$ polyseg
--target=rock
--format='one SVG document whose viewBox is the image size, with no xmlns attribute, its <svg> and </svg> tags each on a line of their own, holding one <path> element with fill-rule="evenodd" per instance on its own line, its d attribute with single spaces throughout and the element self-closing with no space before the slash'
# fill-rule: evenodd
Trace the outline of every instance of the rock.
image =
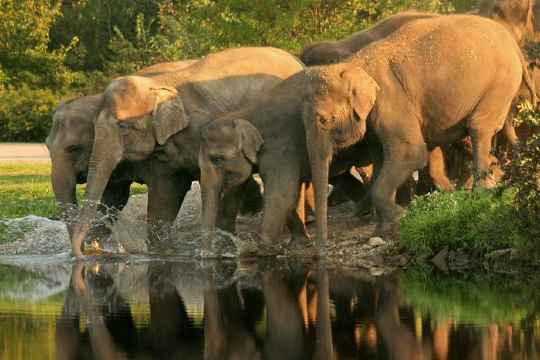
<svg viewBox="0 0 540 360">
<path fill-rule="evenodd" d="M 381 246 L 386 244 L 386 242 L 380 237 L 373 237 L 368 240 L 368 245 L 372 247 L 376 247 Z"/>
<path fill-rule="evenodd" d="M 431 261 L 437 268 L 445 273 L 448 273 L 448 253 L 449 255 L 448 247 L 445 247 L 431 259 Z"/>
</svg>

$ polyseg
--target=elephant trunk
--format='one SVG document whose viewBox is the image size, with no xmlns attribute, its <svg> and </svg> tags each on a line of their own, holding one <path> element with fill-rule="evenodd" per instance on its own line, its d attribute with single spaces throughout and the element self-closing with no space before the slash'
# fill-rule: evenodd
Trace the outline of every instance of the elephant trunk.
<svg viewBox="0 0 540 360">
<path fill-rule="evenodd" d="M 90 160 L 85 202 L 81 211 L 78 222 L 74 229 L 72 239 L 72 254 L 78 257 L 82 256 L 83 244 L 84 240 L 91 228 L 92 223 L 97 214 L 98 204 L 101 199 L 113 171 L 120 161 L 122 157 L 122 151 L 111 151 L 111 146 L 96 146 L 95 143 L 94 149 L 101 149 L 97 154 L 94 150 Z"/>
<path fill-rule="evenodd" d="M 201 168 L 201 177 L 200 182 L 201 186 L 202 206 L 202 229 L 208 233 L 203 237 L 202 248 L 203 253 L 210 253 L 212 245 L 210 233 L 216 230 L 216 226 L 220 195 L 223 186 L 221 174 L 210 166 L 204 165 Z"/>
<path fill-rule="evenodd" d="M 315 192 L 315 211 L 317 228 L 316 232 L 318 252 L 321 257 L 325 256 L 327 252 L 327 197 L 328 183 L 329 167 L 332 154 L 332 149 L 328 131 L 319 130 L 315 124 L 315 118 L 305 121 L 306 126 L 307 146 L 311 167 L 312 180 Z"/>
<path fill-rule="evenodd" d="M 74 214 L 70 213 L 77 206 L 76 191 L 76 172 L 72 162 L 66 154 L 61 154 L 51 153 L 52 164 L 51 179 L 54 195 L 60 209 L 61 219 L 66 222 L 70 237 L 72 234 L 73 227 L 69 221 L 70 216 Z"/>
</svg>

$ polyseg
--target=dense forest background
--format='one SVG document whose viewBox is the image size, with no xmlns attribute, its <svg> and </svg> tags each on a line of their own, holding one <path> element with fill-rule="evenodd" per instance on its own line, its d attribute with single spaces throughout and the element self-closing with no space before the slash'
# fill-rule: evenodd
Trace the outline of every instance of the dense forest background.
<svg viewBox="0 0 540 360">
<path fill-rule="evenodd" d="M 326 39 L 338 39 L 364 28 L 391 14 L 408 9 L 443 12 L 466 11 L 474 7 L 476 0 L 188 0 L 0 0 L 0 141 L 44 141 L 52 120 L 52 113 L 61 100 L 102 91 L 108 81 L 115 76 L 126 74 L 148 65 L 160 62 L 201 57 L 207 53 L 231 47 L 248 45 L 273 46 L 298 54 L 306 43 Z"/>
</svg>

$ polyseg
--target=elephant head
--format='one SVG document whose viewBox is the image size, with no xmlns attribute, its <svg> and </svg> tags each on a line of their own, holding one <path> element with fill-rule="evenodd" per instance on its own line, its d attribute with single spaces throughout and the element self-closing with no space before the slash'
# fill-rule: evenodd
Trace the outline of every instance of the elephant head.
<svg viewBox="0 0 540 360">
<path fill-rule="evenodd" d="M 359 67 L 352 67 L 345 64 L 338 64 L 324 67 L 315 67 L 307 70 L 305 75 L 303 117 L 313 182 L 315 188 L 317 232 L 317 238 L 319 251 L 323 256 L 326 248 L 327 224 L 327 194 L 329 166 L 334 151 L 347 147 L 362 140 L 365 134 L 367 126 L 367 119 L 375 104 L 379 88 L 375 80 Z"/>
<path fill-rule="evenodd" d="M 138 76 L 127 76 L 113 80 L 104 93 L 103 104 L 95 123 L 94 132 L 95 136 L 89 165 L 86 201 L 82 209 L 80 218 L 75 228 L 72 240 L 72 250 L 75 256 L 82 255 L 81 248 L 85 237 L 89 230 L 97 209 L 97 204 L 101 199 L 106 186 L 113 171 L 119 163 L 125 160 L 137 161 L 146 159 L 151 155 L 157 144 L 162 145 L 173 135 L 181 131 L 188 126 L 189 122 L 185 114 L 182 100 L 175 88 L 163 85 L 155 79 Z"/>
<path fill-rule="evenodd" d="M 76 184 L 86 182 L 87 172 L 94 136 L 94 120 L 99 112 L 102 101 L 102 95 L 93 96 L 85 96 L 61 103 L 54 112 L 53 119 L 53 124 L 46 140 L 46 144 L 50 154 L 52 166 L 51 179 L 56 200 L 59 204 L 63 218 L 67 218 L 70 211 L 77 206 L 76 191 Z M 71 233 L 71 226 L 67 226 Z"/>
<path fill-rule="evenodd" d="M 218 205 L 222 191 L 243 183 L 252 175 L 253 167 L 257 161 L 257 155 L 263 144 L 262 136 L 252 124 L 245 120 L 237 118 L 228 118 L 212 121 L 205 126 L 200 134 L 202 139 L 199 157 L 199 166 L 201 170 L 201 183 L 203 218 L 202 217 L 203 228 L 208 231 L 215 230 Z M 210 244 L 202 244 L 204 248 Z"/>
<path fill-rule="evenodd" d="M 535 27 L 535 17 L 536 7 L 533 0 L 481 0 L 479 3 L 479 14 L 488 17 L 501 23 L 507 27 L 513 34 L 518 43 L 521 44 L 527 39 L 536 40 L 537 36 L 535 32 L 539 29 Z"/>
</svg>

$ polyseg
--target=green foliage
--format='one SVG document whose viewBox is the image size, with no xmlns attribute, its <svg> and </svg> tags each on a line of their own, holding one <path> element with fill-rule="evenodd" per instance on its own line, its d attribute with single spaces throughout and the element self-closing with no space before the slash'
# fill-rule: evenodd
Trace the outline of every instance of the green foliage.
<svg viewBox="0 0 540 360">
<path fill-rule="evenodd" d="M 521 225 L 529 235 L 531 241 L 530 248 L 539 253 L 538 247 L 540 244 L 540 144 L 540 137 L 537 133 L 529 139 L 526 143 L 522 145 L 519 158 L 514 160 L 511 165 L 509 179 L 509 183 L 517 189 L 514 202 Z"/>
<path fill-rule="evenodd" d="M 476 190 L 472 192 L 464 190 L 448 193 L 436 192 L 414 199 L 407 213 L 401 220 L 400 235 L 400 242 L 409 249 L 418 254 L 430 254 L 447 246 L 451 249 L 463 248 L 485 252 L 496 249 L 522 245 L 526 239 L 525 235 L 517 218 L 513 207 L 514 191 L 510 189 L 500 194 L 492 190 Z"/>
<path fill-rule="evenodd" d="M 51 113 L 58 104 L 61 99 L 49 89 L 32 89 L 24 84 L 17 89 L 11 88 L 0 92 L 0 128 L 1 135 L 0 140 L 7 141 L 44 141 L 50 128 L 52 121 Z"/>
</svg>

